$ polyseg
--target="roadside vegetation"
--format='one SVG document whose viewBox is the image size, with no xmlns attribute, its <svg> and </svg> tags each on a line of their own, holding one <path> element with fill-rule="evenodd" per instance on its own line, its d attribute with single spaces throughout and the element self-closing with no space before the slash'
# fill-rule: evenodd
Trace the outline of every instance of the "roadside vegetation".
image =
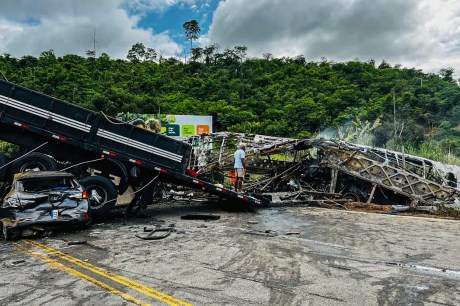
<svg viewBox="0 0 460 306">
<path fill-rule="evenodd" d="M 107 54 L 97 55 L 89 51 L 86 57 L 70 54 L 58 58 L 52 50 L 44 51 L 39 57 L 27 56 L 16 58 L 4 53 L 0 58 L 0 69 L 10 81 L 91 109 L 113 115 L 120 112 L 213 115 L 215 119 L 215 130 L 255 133 L 287 137 L 311 137 L 315 136 L 345 139 L 349 141 L 389 148 L 400 151 L 403 145 L 407 153 L 451 163 L 459 164 L 460 148 L 460 88 L 453 78 L 454 69 L 443 69 L 437 74 L 426 73 L 414 68 L 406 68 L 386 62 L 376 63 L 372 60 L 365 61 L 333 62 L 326 59 L 319 61 L 308 61 L 304 56 L 275 58 L 270 54 L 264 54 L 263 58 L 251 58 L 247 56 L 247 48 L 242 46 L 221 50 L 215 45 L 192 48 L 187 61 L 177 58 L 165 58 L 155 50 L 138 43 L 130 49 L 126 60 L 113 59 Z M 192 34 L 189 38 L 191 47 L 196 38 Z"/>
</svg>

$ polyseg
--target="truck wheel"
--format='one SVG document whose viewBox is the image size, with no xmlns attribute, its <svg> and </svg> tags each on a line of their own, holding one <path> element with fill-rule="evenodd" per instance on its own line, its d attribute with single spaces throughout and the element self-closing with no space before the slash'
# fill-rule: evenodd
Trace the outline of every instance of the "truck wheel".
<svg viewBox="0 0 460 306">
<path fill-rule="evenodd" d="M 55 160 L 49 156 L 41 153 L 32 152 L 32 153 L 26 155 L 18 160 L 12 164 L 12 175 L 30 170 L 34 170 L 38 169 L 40 171 L 58 171 L 58 166 Z"/>
<path fill-rule="evenodd" d="M 103 219 L 108 216 L 112 208 L 115 206 L 117 197 L 118 196 L 116 187 L 112 181 L 104 177 L 100 176 L 88 176 L 80 181 L 80 184 L 85 188 L 89 195 L 91 211 L 91 215 L 94 220 L 99 220 Z"/>
<path fill-rule="evenodd" d="M 0 153 L 0 181 L 3 181 L 6 175 L 7 171 L 7 167 L 1 168 L 2 167 L 7 164 L 8 160 L 6 156 L 4 154 Z"/>
</svg>

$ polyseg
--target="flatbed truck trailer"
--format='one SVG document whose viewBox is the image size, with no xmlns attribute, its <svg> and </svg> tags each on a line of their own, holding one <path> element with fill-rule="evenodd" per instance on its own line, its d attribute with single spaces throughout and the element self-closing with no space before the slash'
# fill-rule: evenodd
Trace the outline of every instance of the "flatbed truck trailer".
<svg viewBox="0 0 460 306">
<path fill-rule="evenodd" d="M 125 123 L 107 116 L 101 112 L 95 112 L 4 80 L 0 80 L 0 140 L 20 146 L 26 154 L 6 167 L 0 168 L 0 181 L 7 181 L 16 172 L 23 172 L 29 168 L 43 170 L 60 170 L 69 168 L 68 172 L 75 174 L 80 181 L 96 198 L 92 207 L 92 215 L 99 218 L 107 214 L 117 202 L 113 198 L 125 192 L 130 185 L 134 190 L 142 188 L 157 177 L 161 180 L 196 189 L 227 199 L 258 205 L 267 204 L 267 200 L 236 192 L 186 174 L 192 149 L 190 144 Z M 4 155 L 0 155 L 0 167 L 6 165 L 8 160 Z M 89 175 L 88 168 L 99 170 L 100 176 Z M 114 176 L 119 178 L 117 186 L 110 180 Z"/>
</svg>

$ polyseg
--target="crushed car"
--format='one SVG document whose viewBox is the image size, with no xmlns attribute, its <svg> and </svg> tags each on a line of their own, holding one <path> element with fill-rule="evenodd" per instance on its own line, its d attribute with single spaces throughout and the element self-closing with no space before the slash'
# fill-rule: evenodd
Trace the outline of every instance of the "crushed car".
<svg viewBox="0 0 460 306">
<path fill-rule="evenodd" d="M 53 230 L 86 227 L 91 224 L 90 209 L 88 194 L 82 186 L 77 181 L 73 174 L 63 172 L 47 171 L 29 172 L 15 174 L 11 186 L 3 199 L 0 211 L 0 217 L 3 235 L 6 240 L 46 233 Z"/>
</svg>

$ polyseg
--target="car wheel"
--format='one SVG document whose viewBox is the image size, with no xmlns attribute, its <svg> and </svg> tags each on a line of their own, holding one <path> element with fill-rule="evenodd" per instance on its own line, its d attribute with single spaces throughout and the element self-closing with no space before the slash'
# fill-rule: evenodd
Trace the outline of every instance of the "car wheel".
<svg viewBox="0 0 460 306">
<path fill-rule="evenodd" d="M 6 156 L 4 154 L 0 153 L 0 181 L 3 181 L 5 178 L 7 171 L 7 167 L 4 167 L 3 166 L 7 164 L 8 160 Z M 1 168 L 2 166 L 3 168 Z"/>
<path fill-rule="evenodd" d="M 12 166 L 12 174 L 24 172 L 32 170 L 45 171 L 58 171 L 58 166 L 55 160 L 51 157 L 47 155 L 40 153 L 33 152 L 26 155 L 14 162 Z"/>
<path fill-rule="evenodd" d="M 99 220 L 104 218 L 108 216 L 112 208 L 115 206 L 117 197 L 118 195 L 116 187 L 113 182 L 105 177 L 99 176 L 88 176 L 80 181 L 80 183 L 86 190 L 88 192 L 90 205 L 91 215 L 94 220 Z"/>
</svg>

